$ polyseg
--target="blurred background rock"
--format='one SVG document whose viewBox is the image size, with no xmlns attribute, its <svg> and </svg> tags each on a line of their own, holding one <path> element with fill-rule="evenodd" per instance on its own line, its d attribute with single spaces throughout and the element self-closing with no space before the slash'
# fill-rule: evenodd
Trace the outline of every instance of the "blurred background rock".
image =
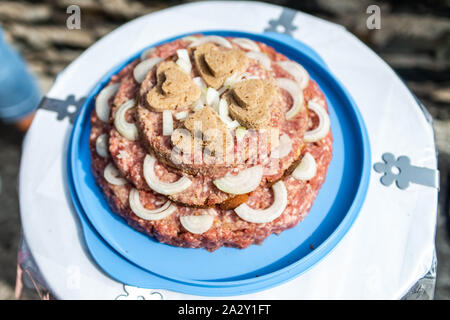
<svg viewBox="0 0 450 320">
<path fill-rule="evenodd" d="M 373 49 L 401 76 L 408 86 L 423 103 L 433 117 L 433 123 L 439 155 L 439 168 L 441 172 L 441 187 L 439 205 L 437 235 L 438 273 L 435 299 L 450 299 L 450 286 L 449 195 L 448 182 L 450 173 L 450 0 L 427 0 L 416 1 L 400 0 L 386 1 L 364 0 L 304 0 L 300 1 L 279 0 L 271 2 L 308 13 L 343 25 Z M 129 20 L 161 9 L 189 1 L 85 0 L 0 1 L 0 23 L 4 29 L 6 38 L 23 56 L 38 79 L 43 94 L 49 90 L 57 75 L 95 41 Z M 9 126 L 0 123 L 0 299 L 13 299 L 16 265 L 16 251 L 20 236 L 20 221 L 17 194 L 17 176 L 19 168 L 22 135 Z M 366 29 L 367 7 L 373 3 L 381 7 L 381 30 L 370 30 Z M 81 7 L 81 30 L 68 30 L 66 26 L 67 7 L 73 3 Z"/>
</svg>

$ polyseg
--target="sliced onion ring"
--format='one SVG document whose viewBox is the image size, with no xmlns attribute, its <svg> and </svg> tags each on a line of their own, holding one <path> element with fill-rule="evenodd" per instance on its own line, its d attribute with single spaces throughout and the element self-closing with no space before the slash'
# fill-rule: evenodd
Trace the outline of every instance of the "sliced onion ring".
<svg viewBox="0 0 450 320">
<path fill-rule="evenodd" d="M 96 142 L 96 151 L 98 155 L 104 158 L 107 158 L 109 155 L 108 140 L 108 136 L 105 132 L 105 134 L 101 134 L 101 135 L 97 137 Z"/>
<path fill-rule="evenodd" d="M 257 43 L 252 40 L 245 38 L 235 38 L 231 40 L 234 43 L 238 45 L 242 48 L 251 51 L 259 52 L 261 51 Z"/>
<path fill-rule="evenodd" d="M 119 133 L 124 137 L 134 142 L 138 137 L 138 131 L 136 125 L 132 123 L 127 122 L 125 116 L 128 110 L 133 108 L 135 104 L 135 100 L 131 99 L 126 102 L 119 107 L 115 115 L 114 124 Z"/>
<path fill-rule="evenodd" d="M 165 110 L 162 112 L 163 128 L 163 133 L 162 131 L 163 136 L 168 136 L 172 135 L 173 131 L 173 116 L 171 111 L 169 110 Z"/>
<path fill-rule="evenodd" d="M 237 127 L 235 131 L 235 135 L 237 140 L 242 140 L 245 136 L 247 133 L 247 129 L 244 127 L 242 126 L 238 126 L 240 127 Z"/>
<path fill-rule="evenodd" d="M 218 107 L 218 111 L 219 115 L 221 118 L 225 118 L 229 116 L 228 105 L 228 104 L 225 99 L 221 98 L 219 101 Z"/>
<path fill-rule="evenodd" d="M 221 98 L 219 101 L 218 107 L 218 111 L 220 119 L 225 123 L 228 128 L 232 129 L 236 128 L 240 126 L 239 122 L 236 120 L 231 119 L 229 116 L 228 105 L 225 99 Z"/>
<path fill-rule="evenodd" d="M 240 123 L 236 120 L 231 120 L 231 118 L 227 119 L 223 122 L 226 124 L 227 128 L 232 129 L 234 129 L 240 126 Z"/>
<path fill-rule="evenodd" d="M 325 137 L 328 133 L 330 129 L 330 121 L 329 116 L 327 112 L 324 107 L 317 103 L 313 101 L 309 101 L 308 105 L 308 109 L 314 111 L 317 115 L 319 119 L 319 124 L 315 129 L 308 131 L 304 134 L 304 142 L 315 142 Z"/>
<path fill-rule="evenodd" d="M 246 53 L 248 57 L 254 60 L 256 60 L 263 65 L 265 69 L 270 70 L 271 68 L 271 61 L 269 57 L 265 54 L 261 52 L 260 52 L 251 51 Z"/>
<path fill-rule="evenodd" d="M 149 71 L 157 64 L 162 61 L 162 59 L 158 57 L 154 57 L 143 61 L 141 62 L 134 68 L 133 73 L 135 79 L 138 83 L 142 83 L 142 82 Z"/>
<path fill-rule="evenodd" d="M 208 87 L 206 93 L 206 103 L 207 105 L 213 107 L 217 112 L 218 110 L 218 106 L 220 98 L 219 93 L 218 91 L 211 87 Z"/>
<path fill-rule="evenodd" d="M 154 47 L 150 48 L 149 48 L 143 51 L 140 57 L 142 61 L 143 60 L 146 60 L 150 53 L 151 53 L 157 49 Z"/>
<path fill-rule="evenodd" d="M 259 185 L 263 176 L 263 167 L 259 165 L 246 169 L 240 172 L 236 176 L 229 173 L 223 177 L 213 181 L 214 185 L 220 190 L 230 194 L 236 194 L 234 195 L 245 194 L 255 190 Z"/>
<path fill-rule="evenodd" d="M 178 59 L 176 62 L 177 65 L 186 73 L 190 75 L 192 67 L 192 66 L 187 49 L 181 49 L 177 50 Z"/>
<path fill-rule="evenodd" d="M 129 202 L 131 210 L 139 217 L 145 220 L 160 220 L 165 218 L 172 214 L 177 209 L 175 205 L 170 201 L 166 201 L 161 207 L 151 210 L 145 208 L 140 201 L 140 197 L 138 189 L 133 188 L 130 192 L 129 197 Z"/>
<path fill-rule="evenodd" d="M 219 93 L 221 94 L 226 90 L 232 87 L 237 83 L 244 80 L 257 79 L 261 79 L 260 77 L 256 75 L 252 75 L 246 72 L 240 74 L 239 73 L 235 73 L 233 74 L 229 77 L 225 79 L 223 87 L 220 89 Z"/>
<path fill-rule="evenodd" d="M 190 187 L 192 181 L 188 178 L 184 176 L 175 182 L 171 183 L 163 182 L 159 180 L 154 171 L 155 167 L 156 159 L 152 156 L 147 154 L 144 160 L 143 172 L 144 178 L 150 188 L 158 193 L 165 195 L 172 195 L 183 191 Z"/>
<path fill-rule="evenodd" d="M 180 222 L 185 229 L 191 233 L 196 234 L 201 234 L 209 230 L 213 224 L 214 220 L 214 215 L 208 214 L 205 214 L 201 215 L 193 215 L 181 216 L 180 218 Z M 215 209 L 211 209 L 207 211 L 214 210 Z"/>
<path fill-rule="evenodd" d="M 113 185 L 123 185 L 127 183 L 127 181 L 122 177 L 120 177 L 120 174 L 117 168 L 111 163 L 110 163 L 105 167 L 104 172 L 104 177 L 107 182 Z"/>
<path fill-rule="evenodd" d="M 178 58 L 184 60 L 189 60 L 190 62 L 189 54 L 187 50 L 188 49 L 179 49 L 176 51 L 177 53 Z"/>
<path fill-rule="evenodd" d="M 190 114 L 186 111 L 182 111 L 177 113 L 176 113 L 174 117 L 178 120 L 181 121 L 185 120 L 189 115 Z"/>
<path fill-rule="evenodd" d="M 201 89 L 207 88 L 206 84 L 202 78 L 200 77 L 195 77 L 192 79 L 197 86 Z"/>
<path fill-rule="evenodd" d="M 181 39 L 185 41 L 192 42 L 197 40 L 200 38 L 197 36 L 186 36 L 182 38 Z"/>
<path fill-rule="evenodd" d="M 299 164 L 292 173 L 292 175 L 295 179 L 305 181 L 312 179 L 316 174 L 317 168 L 316 162 L 313 156 L 308 152 L 303 156 L 303 157 L 300 163 Z"/>
<path fill-rule="evenodd" d="M 115 95 L 118 90 L 120 86 L 120 83 L 115 83 L 107 86 L 101 90 L 96 99 L 95 105 L 96 113 L 99 119 L 104 122 L 109 122 L 110 111 L 110 107 L 109 100 Z"/>
<path fill-rule="evenodd" d="M 291 61 L 281 61 L 277 63 L 283 69 L 291 75 L 293 76 L 296 81 L 300 86 L 301 89 L 305 89 L 307 86 L 309 82 L 309 75 L 307 71 L 299 64 L 295 62 Z"/>
<path fill-rule="evenodd" d="M 201 109 L 206 104 L 207 86 L 203 79 L 200 77 L 196 77 L 192 79 L 199 88 L 200 88 L 201 92 L 200 96 L 197 101 L 192 104 L 191 107 L 194 111 L 197 111 Z"/>
<path fill-rule="evenodd" d="M 278 86 L 283 89 L 287 91 L 291 96 L 293 100 L 293 104 L 290 110 L 286 112 L 286 118 L 287 120 L 291 119 L 297 115 L 301 110 L 304 104 L 303 92 L 299 86 L 292 80 L 285 78 L 277 78 L 276 81 Z"/>
<path fill-rule="evenodd" d="M 192 42 L 189 46 L 190 47 L 195 47 L 201 45 L 205 43 L 212 42 L 224 47 L 231 49 L 232 47 L 231 43 L 223 37 L 219 36 L 215 36 L 214 35 L 210 36 L 204 36 Z"/>
<path fill-rule="evenodd" d="M 192 104 L 191 108 L 195 111 L 201 110 L 205 105 L 205 94 L 202 93 L 200 97 L 196 102 Z"/>
<path fill-rule="evenodd" d="M 288 135 L 283 133 L 280 138 L 278 147 L 274 148 L 271 152 L 271 158 L 278 159 L 282 158 L 288 155 L 290 152 L 292 148 L 292 142 L 289 136 Z"/>
<path fill-rule="evenodd" d="M 273 185 L 272 188 L 274 195 L 274 200 L 271 206 L 265 209 L 261 209 L 259 210 L 251 208 L 245 203 L 240 205 L 236 208 L 234 210 L 240 218 L 246 221 L 254 223 L 265 223 L 270 222 L 274 220 L 280 216 L 284 211 L 287 205 L 287 191 L 283 181 L 279 181 Z"/>
<path fill-rule="evenodd" d="M 241 76 L 242 75 L 236 72 L 232 74 L 232 75 L 225 79 L 224 83 L 222 88 L 225 88 L 225 90 L 232 87 L 232 86 L 240 80 Z"/>
<path fill-rule="evenodd" d="M 191 61 L 189 61 L 182 59 L 178 59 L 176 62 L 176 63 L 186 74 L 190 75 L 191 70 L 192 66 L 190 62 Z"/>
</svg>

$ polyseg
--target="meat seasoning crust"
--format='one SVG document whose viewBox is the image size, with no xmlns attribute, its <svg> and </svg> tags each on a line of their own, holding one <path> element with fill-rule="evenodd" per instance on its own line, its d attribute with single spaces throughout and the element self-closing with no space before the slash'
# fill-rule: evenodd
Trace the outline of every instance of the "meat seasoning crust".
<svg viewBox="0 0 450 320">
<path fill-rule="evenodd" d="M 245 248 L 253 244 L 260 244 L 270 235 L 294 227 L 307 215 L 324 180 L 332 157 L 332 130 L 317 133 L 315 142 L 305 142 L 303 138 L 306 132 L 318 128 L 320 119 L 314 112 L 308 110 L 308 104 L 315 103 L 327 112 L 326 100 L 317 84 L 310 78 L 307 86 L 296 96 L 303 96 L 302 106 L 288 120 L 285 115 L 294 105 L 293 93 L 277 86 L 277 79 L 282 78 L 295 84 L 296 78 L 277 64 L 288 59 L 265 44 L 255 42 L 261 53 L 270 60 L 270 69 L 263 61 L 247 58 L 248 49 L 240 47 L 229 38 L 222 38 L 230 46 L 209 42 L 196 47 L 191 47 L 191 41 L 182 39 L 156 47 L 146 58 L 158 57 L 164 60 L 152 68 L 140 84 L 133 78 L 133 71 L 140 59 L 132 62 L 110 80 L 110 84 L 119 83 L 119 89 L 110 100 L 110 121 L 105 123 L 98 118 L 94 109 L 91 115 L 91 129 L 89 144 L 92 160 L 92 171 L 112 210 L 126 220 L 130 226 L 164 243 L 187 248 L 205 248 L 210 251 L 223 247 Z M 137 100 L 137 106 L 127 112 L 125 119 L 129 126 L 136 126 L 140 139 L 131 142 L 115 128 L 115 114 L 118 107 L 131 99 Z M 163 118 L 161 113 L 169 109 L 173 117 L 169 123 L 173 128 L 171 135 L 163 135 Z M 316 171 L 303 173 L 301 162 L 314 159 Z M 191 225 L 185 216 L 197 217 L 206 215 L 211 217 Z M 111 180 L 110 168 L 117 168 L 119 176 Z M 223 154 L 231 156 L 231 161 L 221 162 Z M 195 154 L 196 146 L 202 151 L 199 160 Z M 275 201 L 275 197 L 286 197 L 287 202 Z M 280 209 L 273 203 L 288 203 Z M 179 162 L 188 156 L 191 161 Z M 266 218 L 267 212 L 271 214 L 271 218 Z"/>
</svg>

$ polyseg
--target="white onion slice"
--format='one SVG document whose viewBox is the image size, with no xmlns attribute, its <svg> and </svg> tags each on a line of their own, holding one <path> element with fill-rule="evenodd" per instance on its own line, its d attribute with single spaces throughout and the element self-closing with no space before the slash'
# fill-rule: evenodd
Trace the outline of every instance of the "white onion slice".
<svg viewBox="0 0 450 320">
<path fill-rule="evenodd" d="M 236 128 L 235 135 L 237 140 L 242 140 L 245 136 L 247 133 L 247 129 L 245 127 L 241 126 L 240 126 Z"/>
<path fill-rule="evenodd" d="M 249 39 L 245 38 L 235 38 L 231 40 L 234 43 L 238 45 L 242 48 L 248 50 L 258 52 L 260 52 L 260 49 L 257 43 Z"/>
<path fill-rule="evenodd" d="M 237 73 L 233 73 L 232 75 L 225 79 L 223 86 L 223 88 L 227 89 L 230 88 L 236 83 L 240 80 L 241 76 L 241 74 Z"/>
<path fill-rule="evenodd" d="M 265 69 L 270 70 L 271 68 L 271 61 L 269 57 L 265 54 L 260 52 L 251 51 L 246 53 L 248 57 L 254 60 L 256 60 L 263 65 Z"/>
<path fill-rule="evenodd" d="M 259 210 L 251 208 L 245 203 L 240 205 L 236 208 L 234 210 L 240 218 L 246 221 L 254 223 L 265 223 L 273 221 L 281 215 L 285 209 L 287 205 L 287 191 L 283 181 L 279 181 L 273 185 L 272 188 L 274 195 L 274 200 L 271 206 L 265 209 L 261 209 Z"/>
<path fill-rule="evenodd" d="M 322 99 L 318 97 L 315 97 L 310 100 L 311 101 L 312 101 L 322 106 L 323 107 L 325 107 L 325 101 Z"/>
<path fill-rule="evenodd" d="M 122 177 L 121 177 L 119 172 L 117 168 L 111 163 L 110 163 L 105 167 L 104 172 L 104 177 L 107 182 L 113 185 L 123 185 L 127 183 L 127 181 Z"/>
<path fill-rule="evenodd" d="M 317 168 L 316 162 L 313 156 L 308 152 L 307 151 L 303 157 L 300 163 L 295 169 L 292 174 L 292 175 L 295 179 L 304 181 L 312 179 L 316 174 Z"/>
<path fill-rule="evenodd" d="M 191 105 L 191 109 L 192 109 L 195 111 L 197 111 L 201 109 L 205 106 L 206 103 L 207 87 L 203 80 L 201 78 L 197 77 L 193 79 L 199 87 L 201 91 L 200 98 L 199 96 L 198 100 Z"/>
<path fill-rule="evenodd" d="M 283 133 L 280 138 L 278 147 L 277 147 L 271 151 L 271 158 L 279 159 L 284 157 L 288 155 L 290 152 L 292 148 L 292 142 L 289 136 L 288 135 Z"/>
<path fill-rule="evenodd" d="M 160 220 L 165 218 L 171 215 L 177 209 L 175 205 L 170 201 L 166 201 L 161 207 L 151 210 L 144 207 L 141 202 L 139 192 L 137 189 L 133 188 L 130 192 L 129 197 L 129 202 L 131 210 L 139 217 L 145 220 Z"/>
<path fill-rule="evenodd" d="M 202 215 L 194 215 L 182 216 L 180 217 L 180 221 L 182 225 L 185 229 L 191 233 L 196 234 L 201 234 L 209 230 L 213 224 L 214 220 L 214 216 L 209 214 L 204 214 Z"/>
<path fill-rule="evenodd" d="M 293 104 L 290 110 L 286 112 L 286 118 L 287 120 L 291 119 L 297 115 L 301 110 L 303 106 L 304 102 L 303 92 L 299 86 L 292 80 L 285 78 L 277 78 L 276 80 L 279 87 L 287 91 L 291 96 L 293 100 Z"/>
<path fill-rule="evenodd" d="M 309 75 L 307 71 L 299 64 L 295 62 L 291 61 L 281 61 L 277 63 L 283 69 L 291 75 L 292 75 L 298 84 L 300 85 L 301 89 L 305 89 L 307 86 L 309 82 Z"/>
<path fill-rule="evenodd" d="M 330 119 L 328 114 L 324 107 L 317 103 L 313 101 L 309 101 L 308 105 L 308 109 L 314 111 L 318 116 L 319 120 L 319 124 L 315 129 L 308 131 L 304 134 L 304 142 L 315 142 L 323 138 L 328 134 L 330 127 Z"/>
<path fill-rule="evenodd" d="M 237 120 L 233 120 L 231 121 L 225 122 L 228 128 L 230 129 L 234 129 L 240 126 L 240 124 Z"/>
<path fill-rule="evenodd" d="M 184 60 L 182 59 L 178 59 L 176 62 L 176 63 L 186 74 L 190 75 L 191 70 L 192 66 L 190 62 L 191 61 Z"/>
<path fill-rule="evenodd" d="M 197 36 L 186 36 L 181 39 L 185 41 L 193 42 L 199 39 L 199 37 Z"/>
<path fill-rule="evenodd" d="M 196 40 L 189 45 L 189 47 L 195 47 L 201 45 L 205 43 L 212 42 L 224 47 L 231 49 L 232 47 L 231 43 L 229 41 L 222 37 L 212 35 L 214 36 L 204 36 Z"/>
<path fill-rule="evenodd" d="M 120 86 L 120 83 L 115 83 L 107 86 L 101 90 L 96 99 L 95 105 L 96 113 L 99 119 L 104 122 L 109 122 L 110 110 L 109 100 L 115 95 L 118 90 Z"/>
<path fill-rule="evenodd" d="M 192 79 L 197 86 L 201 89 L 207 88 L 206 84 L 202 78 L 200 77 L 195 77 Z"/>
<path fill-rule="evenodd" d="M 151 53 L 157 49 L 154 47 L 147 49 L 143 51 L 140 57 L 142 61 L 145 60 L 146 60 L 150 53 Z"/>
<path fill-rule="evenodd" d="M 240 126 L 239 122 L 230 118 L 229 115 L 228 105 L 225 99 L 221 98 L 219 101 L 218 106 L 218 111 L 220 119 L 225 123 L 228 128 L 232 129 L 236 128 Z"/>
<path fill-rule="evenodd" d="M 254 79 L 261 79 L 261 77 L 260 76 L 249 74 L 251 73 L 243 72 L 245 73 L 241 74 L 240 81 Z"/>
<path fill-rule="evenodd" d="M 171 183 L 163 182 L 159 180 L 154 171 L 155 167 L 156 159 L 150 155 L 146 155 L 144 161 L 143 172 L 144 178 L 151 189 L 161 194 L 166 195 L 172 195 L 183 191 L 190 187 L 192 181 L 184 176 L 175 182 Z"/>
<path fill-rule="evenodd" d="M 206 103 L 207 105 L 213 107 L 217 112 L 218 110 L 218 106 L 220 98 L 218 91 L 213 88 L 209 87 L 208 86 L 206 93 Z"/>
<path fill-rule="evenodd" d="M 98 155 L 104 158 L 106 158 L 109 156 L 108 139 L 108 135 L 106 134 L 102 134 L 96 138 L 96 151 Z"/>
<path fill-rule="evenodd" d="M 195 111 L 201 110 L 204 107 L 205 103 L 203 98 L 198 99 L 192 106 L 192 109 Z"/>
<path fill-rule="evenodd" d="M 241 74 L 237 73 L 235 73 L 229 77 L 225 79 L 223 87 L 221 89 L 219 92 L 221 95 L 222 91 L 221 93 L 222 89 L 224 91 L 232 87 L 237 83 L 244 80 L 257 79 L 261 79 L 260 77 L 255 75 L 251 75 L 250 73 L 245 72 Z"/>
<path fill-rule="evenodd" d="M 136 126 L 134 123 L 130 123 L 126 121 L 125 116 L 127 111 L 135 106 L 135 100 L 131 99 L 126 102 L 120 106 L 116 112 L 114 122 L 115 127 L 121 135 L 129 140 L 134 141 L 138 138 L 138 131 Z"/>
<path fill-rule="evenodd" d="M 181 49 L 177 50 L 178 59 L 176 62 L 177 65 L 185 72 L 190 75 L 192 67 L 192 66 L 187 49 Z"/>
<path fill-rule="evenodd" d="M 178 58 L 184 60 L 189 60 L 190 62 L 189 54 L 187 50 L 185 49 L 179 49 L 176 51 L 177 53 Z"/>
<path fill-rule="evenodd" d="M 169 110 L 165 110 L 162 112 L 163 128 L 163 136 L 168 136 L 172 135 L 173 131 L 173 116 L 171 111 Z"/>
<path fill-rule="evenodd" d="M 188 117 L 189 113 L 186 111 L 183 111 L 179 112 L 175 114 L 175 118 L 180 121 L 182 121 L 186 119 Z"/>
<path fill-rule="evenodd" d="M 225 118 L 229 116 L 228 105 L 225 99 L 221 98 L 219 101 L 218 110 L 219 115 L 221 118 Z"/>
<path fill-rule="evenodd" d="M 256 189 L 259 185 L 263 176 L 263 167 L 259 165 L 246 169 L 242 171 L 236 175 L 232 175 L 229 173 L 223 177 L 213 181 L 214 185 L 220 190 L 230 194 L 236 194 L 234 195 L 244 194 L 248 193 Z"/>
<path fill-rule="evenodd" d="M 154 57 L 143 61 L 141 62 L 134 68 L 133 73 L 135 80 L 139 83 L 140 83 L 144 80 L 147 73 L 157 64 L 163 60 L 164 59 L 162 59 L 158 57 Z"/>
</svg>

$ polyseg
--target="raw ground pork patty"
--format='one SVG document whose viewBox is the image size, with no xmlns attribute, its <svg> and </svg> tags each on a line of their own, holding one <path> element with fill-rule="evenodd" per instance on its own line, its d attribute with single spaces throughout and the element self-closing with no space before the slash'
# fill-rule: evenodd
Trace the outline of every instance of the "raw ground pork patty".
<svg viewBox="0 0 450 320">
<path fill-rule="evenodd" d="M 272 233 L 279 233 L 294 226 L 306 216 L 324 180 L 332 154 L 332 136 L 328 120 L 328 130 L 324 132 L 323 117 L 328 117 L 325 98 L 317 85 L 300 65 L 294 63 L 264 44 L 251 41 L 221 38 L 231 45 L 229 49 L 220 41 L 206 41 L 228 54 L 230 50 L 239 50 L 247 54 L 249 63 L 239 81 L 268 81 L 276 84 L 280 77 L 288 86 L 279 85 L 272 101 L 268 123 L 279 130 L 279 145 L 283 135 L 289 138 L 289 149 L 274 161 L 271 157 L 255 159 L 247 155 L 243 161 L 217 165 L 212 161 L 197 167 L 191 163 L 185 165 L 171 162 L 167 155 L 173 147 L 169 136 L 163 136 L 162 112 L 149 106 L 146 97 L 157 84 L 157 68 L 165 61 L 177 62 L 181 55 L 177 50 L 186 49 L 191 61 L 190 78 L 203 77 L 196 64 L 195 53 L 198 46 L 192 46 L 201 36 L 194 38 L 185 38 L 155 48 L 140 59 L 133 61 L 112 78 L 107 86 L 116 85 L 116 90 L 107 102 L 110 109 L 107 122 L 97 115 L 98 111 L 94 110 L 91 116 L 92 129 L 89 141 L 92 159 L 92 169 L 97 182 L 103 191 L 112 210 L 127 220 L 130 226 L 155 238 L 159 241 L 176 246 L 207 249 L 213 251 L 223 246 L 243 248 L 255 243 L 259 244 Z M 220 190 L 213 181 L 230 174 L 234 176 L 257 165 L 264 169 L 259 185 L 249 192 L 237 195 Z M 174 183 L 184 177 L 190 180 L 191 184 L 181 192 L 163 195 L 149 186 L 144 177 L 144 160 L 150 155 L 155 159 L 154 174 L 162 183 Z M 125 120 L 136 128 L 137 135 L 134 140 L 122 133 L 115 121 L 118 110 L 132 98 L 136 103 L 124 115 Z M 161 58 L 147 73 L 143 79 L 136 80 L 135 69 L 142 61 Z M 292 92 L 292 83 L 298 85 L 303 106 L 292 116 L 287 116 L 294 108 L 297 91 Z M 219 86 L 216 91 L 222 99 L 231 93 L 236 82 L 225 88 Z M 191 115 L 195 112 L 190 105 L 176 109 L 171 113 L 185 112 Z M 183 127 L 183 121 L 173 117 L 173 128 Z M 236 146 L 237 142 L 236 127 L 229 127 Z M 299 71 L 291 72 L 297 65 Z M 244 139 L 250 139 L 248 135 L 244 135 Z M 226 100 L 231 103 L 235 100 Z"/>
</svg>

